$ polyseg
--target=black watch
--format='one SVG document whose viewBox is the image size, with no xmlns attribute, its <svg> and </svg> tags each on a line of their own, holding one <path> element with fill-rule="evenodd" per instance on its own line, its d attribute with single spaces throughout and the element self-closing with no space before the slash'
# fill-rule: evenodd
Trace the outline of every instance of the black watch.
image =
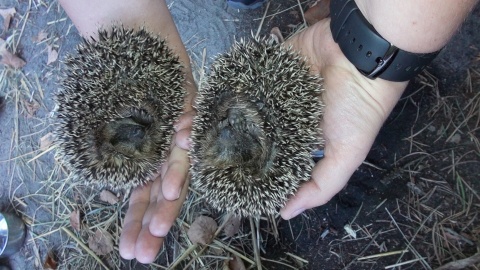
<svg viewBox="0 0 480 270">
<path fill-rule="evenodd" d="M 440 51 L 423 54 L 418 54 L 404 51 L 396 47 L 379 35 L 374 28 L 365 18 L 357 6 L 354 0 L 331 0 L 330 8 L 331 18 L 331 29 L 334 40 L 339 46 L 346 57 L 358 70 L 368 78 L 373 79 L 378 77 L 390 81 L 407 81 L 414 77 L 420 72 L 437 56 Z"/>
</svg>

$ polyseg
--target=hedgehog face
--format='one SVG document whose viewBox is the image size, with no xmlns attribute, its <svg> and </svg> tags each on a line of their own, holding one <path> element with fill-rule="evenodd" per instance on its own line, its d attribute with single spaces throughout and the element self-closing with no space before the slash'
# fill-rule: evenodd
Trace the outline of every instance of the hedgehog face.
<svg viewBox="0 0 480 270">
<path fill-rule="evenodd" d="M 151 151 L 151 134 L 149 134 L 152 126 L 154 124 L 153 117 L 144 111 L 142 110 L 135 110 L 130 117 L 122 118 L 110 122 L 104 125 L 104 126 L 99 132 L 98 143 L 112 149 L 113 152 L 116 152 L 129 158 L 139 158 L 143 155 Z"/>
<path fill-rule="evenodd" d="M 264 129 L 265 121 L 261 111 L 261 102 L 252 102 L 239 95 L 234 94 L 231 92 L 226 92 L 219 97 L 213 107 L 216 113 L 216 118 L 212 124 L 212 128 L 208 131 L 205 137 L 205 142 L 202 143 L 207 163 L 218 168 L 239 167 L 243 168 L 251 174 L 259 174 L 267 161 L 269 150 L 269 144 L 265 137 L 265 133 Z"/>
</svg>

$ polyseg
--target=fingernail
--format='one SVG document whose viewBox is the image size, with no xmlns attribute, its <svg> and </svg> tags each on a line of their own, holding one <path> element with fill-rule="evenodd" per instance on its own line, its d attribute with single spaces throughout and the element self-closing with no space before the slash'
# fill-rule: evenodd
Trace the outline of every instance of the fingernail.
<svg viewBox="0 0 480 270">
<path fill-rule="evenodd" d="M 303 208 L 299 208 L 301 209 L 298 209 L 295 211 L 293 213 L 290 217 L 290 219 L 295 217 L 300 214 L 304 212 L 306 210 Z"/>
<path fill-rule="evenodd" d="M 179 189 L 178 188 L 176 199 L 175 200 L 180 198 L 181 192 L 183 190 Z"/>
</svg>

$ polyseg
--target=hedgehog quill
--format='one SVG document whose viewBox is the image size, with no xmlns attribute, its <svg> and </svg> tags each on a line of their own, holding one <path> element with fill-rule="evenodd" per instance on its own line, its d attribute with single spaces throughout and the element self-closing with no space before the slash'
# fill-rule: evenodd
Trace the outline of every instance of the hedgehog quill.
<svg viewBox="0 0 480 270">
<path fill-rule="evenodd" d="M 292 50 L 269 39 L 253 39 L 235 43 L 231 50 L 217 58 L 213 65 L 205 87 L 200 89 L 196 101 L 197 114 L 194 119 L 191 138 L 193 143 L 190 153 L 192 161 L 191 175 L 193 187 L 217 210 L 232 212 L 241 216 L 254 216 L 276 214 L 280 207 L 284 206 L 289 196 L 294 194 L 301 182 L 309 180 L 314 163 L 310 153 L 323 144 L 319 124 L 323 111 L 323 104 L 321 100 L 322 86 L 322 79 L 309 73 L 309 68 L 302 57 Z"/>
<path fill-rule="evenodd" d="M 129 30 L 118 26 L 109 31 L 100 31 L 98 41 L 85 41 L 77 48 L 77 52 L 66 59 L 61 89 L 57 95 L 56 144 L 58 145 L 57 158 L 68 168 L 73 179 L 118 191 L 122 190 L 128 193 L 130 189 L 146 182 L 157 172 L 167 153 L 173 132 L 173 123 L 181 113 L 185 96 L 183 70 L 178 58 L 168 47 L 165 40 L 150 34 L 145 30 Z"/>
</svg>

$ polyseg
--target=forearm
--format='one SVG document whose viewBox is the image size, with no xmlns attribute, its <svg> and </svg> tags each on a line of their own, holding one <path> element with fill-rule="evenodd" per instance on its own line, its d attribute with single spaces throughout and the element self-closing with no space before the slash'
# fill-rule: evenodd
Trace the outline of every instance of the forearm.
<svg viewBox="0 0 480 270">
<path fill-rule="evenodd" d="M 427 53 L 436 51 L 444 46 L 459 27 L 477 2 L 476 0 L 466 0 L 462 1 L 452 0 L 441 1 L 442 5 L 434 5 L 432 0 L 406 0 L 398 1 L 392 0 L 388 1 L 382 0 L 355 0 L 365 18 L 370 22 L 381 36 L 400 49 L 416 53 Z M 408 82 L 397 82 L 387 81 L 380 78 L 373 80 L 367 79 L 357 71 L 355 66 L 351 63 L 333 40 L 327 19 L 324 23 L 317 23 L 302 33 L 304 40 L 311 41 L 298 46 L 302 48 L 309 57 L 312 64 L 325 72 L 326 67 L 330 66 L 336 69 L 342 69 L 355 75 L 355 81 L 365 90 L 363 94 L 371 97 L 383 108 L 386 116 L 396 103 Z"/>
<path fill-rule="evenodd" d="M 380 35 L 394 45 L 406 51 L 417 53 L 427 53 L 436 51 L 442 48 L 454 34 L 472 9 L 479 0 L 444 0 L 440 1 L 434 0 L 354 0 L 364 16 L 373 26 Z"/>
<path fill-rule="evenodd" d="M 166 4 L 164 0 L 124 0 L 120 1 L 114 0 L 105 0 L 101 1 L 91 0 L 84 0 L 80 1 L 74 0 L 58 0 L 82 36 L 88 39 L 92 37 L 96 38 L 98 33 L 98 29 L 107 29 L 113 25 L 121 25 L 124 27 L 138 29 L 143 27 L 153 34 L 156 34 L 166 39 L 171 49 L 179 55 L 180 60 L 185 68 L 187 83 L 187 88 L 190 93 L 194 92 L 195 88 L 190 66 L 190 61 L 185 48 Z"/>
</svg>

